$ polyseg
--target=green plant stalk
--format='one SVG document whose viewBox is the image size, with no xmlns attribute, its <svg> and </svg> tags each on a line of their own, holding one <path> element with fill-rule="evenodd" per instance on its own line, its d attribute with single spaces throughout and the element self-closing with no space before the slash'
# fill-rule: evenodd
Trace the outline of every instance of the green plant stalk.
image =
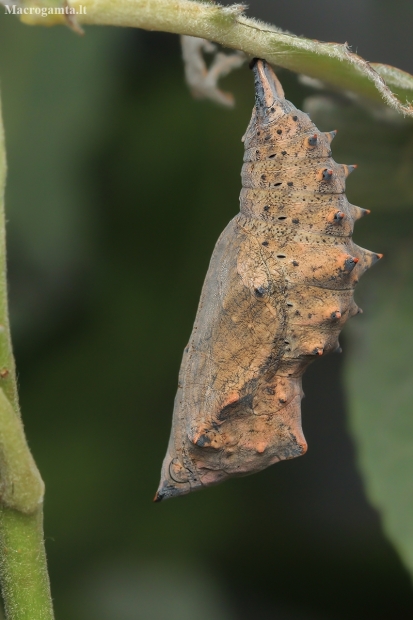
<svg viewBox="0 0 413 620">
<path fill-rule="evenodd" d="M 9 508 L 3 507 L 0 511 L 0 574 L 5 611 L 7 620 L 53 620 L 53 613 L 43 536 L 43 512 L 41 508 L 32 514 L 28 515 Z"/>
<path fill-rule="evenodd" d="M 5 610 L 7 620 L 53 620 L 53 615 L 43 536 L 43 503 L 44 485 L 27 445 L 21 420 L 18 402 L 15 369 L 9 326 L 7 293 L 4 198 L 6 167 L 4 136 L 0 107 L 0 579 Z"/>
<path fill-rule="evenodd" d="M 25 23 L 33 25 L 50 25 L 66 23 L 79 32 L 78 24 L 111 25 L 162 31 L 202 38 L 219 43 L 229 48 L 240 50 L 252 57 L 260 57 L 275 65 L 321 80 L 340 90 L 347 90 L 370 99 L 384 102 L 406 116 L 413 116 L 413 106 L 409 103 L 413 98 L 413 76 L 393 67 L 377 64 L 371 64 L 356 54 L 352 53 L 346 44 L 326 43 L 292 35 L 272 26 L 243 15 L 244 6 L 238 5 L 223 7 L 213 3 L 189 0 L 74 0 L 65 8 L 73 10 L 73 15 L 51 14 L 50 0 L 24 0 L 15 12 Z M 59 0 L 53 0 L 55 10 Z M 64 11 L 63 1 L 58 10 Z"/>
</svg>

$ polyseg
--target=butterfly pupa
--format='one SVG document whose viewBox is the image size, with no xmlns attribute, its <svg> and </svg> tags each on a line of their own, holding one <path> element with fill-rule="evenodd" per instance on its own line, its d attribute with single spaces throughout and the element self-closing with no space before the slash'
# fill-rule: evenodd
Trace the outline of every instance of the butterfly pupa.
<svg viewBox="0 0 413 620">
<path fill-rule="evenodd" d="M 192 334 L 183 355 L 173 416 L 172 429 L 155 501 L 188 493 L 193 490 L 218 483 L 230 477 L 251 474 L 280 461 L 305 454 L 307 447 L 301 425 L 302 376 L 307 366 L 318 357 L 339 349 L 338 336 L 346 320 L 360 311 L 353 299 L 353 290 L 361 275 L 382 256 L 354 245 L 351 238 L 354 222 L 367 212 L 349 203 L 345 195 L 345 179 L 355 167 L 338 164 L 331 157 L 331 142 L 336 132 L 321 133 L 307 115 L 285 99 L 282 87 L 270 66 L 262 59 L 253 62 L 256 98 L 251 120 L 243 138 L 245 147 L 239 214 L 231 221 L 218 239 L 205 280 Z"/>
</svg>

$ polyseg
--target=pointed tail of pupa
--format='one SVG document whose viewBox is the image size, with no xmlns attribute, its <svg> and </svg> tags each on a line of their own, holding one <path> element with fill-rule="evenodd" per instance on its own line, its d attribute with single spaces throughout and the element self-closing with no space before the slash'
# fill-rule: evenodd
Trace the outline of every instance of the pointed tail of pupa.
<svg viewBox="0 0 413 620">
<path fill-rule="evenodd" d="M 255 108 L 257 116 L 263 120 L 266 118 L 273 120 L 285 113 L 286 100 L 282 86 L 272 68 L 266 61 L 259 59 L 255 59 L 251 65 L 253 71 L 255 80 Z"/>
<path fill-rule="evenodd" d="M 191 489 L 187 474 L 176 455 L 172 454 L 171 446 L 169 446 L 162 467 L 160 484 L 154 498 L 153 502 L 159 502 L 165 499 L 189 493 Z"/>
<path fill-rule="evenodd" d="M 269 108 L 278 102 L 285 99 L 284 91 L 280 82 L 270 65 L 264 60 L 258 59 L 254 59 L 251 64 L 251 67 L 254 72 L 255 81 L 256 103 L 257 109 L 262 108 Z"/>
</svg>

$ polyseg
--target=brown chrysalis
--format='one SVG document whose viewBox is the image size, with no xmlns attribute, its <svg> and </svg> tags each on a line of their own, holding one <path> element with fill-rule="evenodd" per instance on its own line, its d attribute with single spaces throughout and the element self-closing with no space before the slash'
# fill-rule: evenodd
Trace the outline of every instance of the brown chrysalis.
<svg viewBox="0 0 413 620">
<path fill-rule="evenodd" d="M 302 455 L 308 449 L 301 427 L 301 377 L 309 363 L 319 356 L 339 348 L 338 336 L 346 320 L 360 311 L 353 300 L 353 290 L 361 275 L 382 256 L 354 245 L 351 238 L 354 222 L 368 212 L 349 203 L 345 195 L 345 179 L 355 166 L 338 165 L 331 157 L 330 143 L 336 132 L 321 133 L 307 116 L 284 98 L 282 86 L 266 61 L 256 60 L 253 65 L 255 77 L 256 101 L 251 120 L 244 137 L 245 150 L 239 213 L 228 225 L 217 242 L 205 281 L 191 338 L 184 352 L 175 402 L 171 435 L 155 501 L 187 493 L 198 488 L 218 483 L 229 477 L 251 474 L 282 460 Z"/>
</svg>

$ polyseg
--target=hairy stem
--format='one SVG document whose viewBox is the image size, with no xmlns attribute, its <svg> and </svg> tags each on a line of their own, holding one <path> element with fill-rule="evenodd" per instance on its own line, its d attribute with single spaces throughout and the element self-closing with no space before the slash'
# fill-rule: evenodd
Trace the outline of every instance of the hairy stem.
<svg viewBox="0 0 413 620">
<path fill-rule="evenodd" d="M 26 442 L 18 404 L 16 380 L 9 325 L 7 294 L 4 195 L 6 164 L 3 129 L 0 109 L 0 578 L 3 598 L 7 620 L 53 620 L 53 615 L 43 536 L 43 501 L 44 485 Z"/>
<path fill-rule="evenodd" d="M 43 516 L 41 508 L 32 514 L 27 515 L 8 508 L 1 508 L 0 513 L 0 574 L 5 611 L 7 620 L 53 620 L 53 614 L 43 537 Z"/>
<path fill-rule="evenodd" d="M 53 25 L 57 23 L 67 23 L 76 29 L 78 23 L 85 24 L 124 26 L 169 32 L 203 38 L 243 52 L 252 57 L 262 58 L 273 64 L 322 80 L 341 90 L 348 90 L 370 99 L 382 101 L 407 116 L 413 116 L 413 107 L 409 102 L 413 97 L 413 76 L 394 68 L 378 64 L 372 65 L 349 50 L 347 44 L 325 43 L 291 35 L 275 27 L 244 16 L 242 4 L 223 7 L 212 3 L 189 0 L 85 0 L 70 2 L 70 8 L 76 15 L 56 15 L 56 10 L 64 11 L 61 0 L 23 0 L 23 5 L 16 12 L 25 23 L 36 25 Z"/>
</svg>

